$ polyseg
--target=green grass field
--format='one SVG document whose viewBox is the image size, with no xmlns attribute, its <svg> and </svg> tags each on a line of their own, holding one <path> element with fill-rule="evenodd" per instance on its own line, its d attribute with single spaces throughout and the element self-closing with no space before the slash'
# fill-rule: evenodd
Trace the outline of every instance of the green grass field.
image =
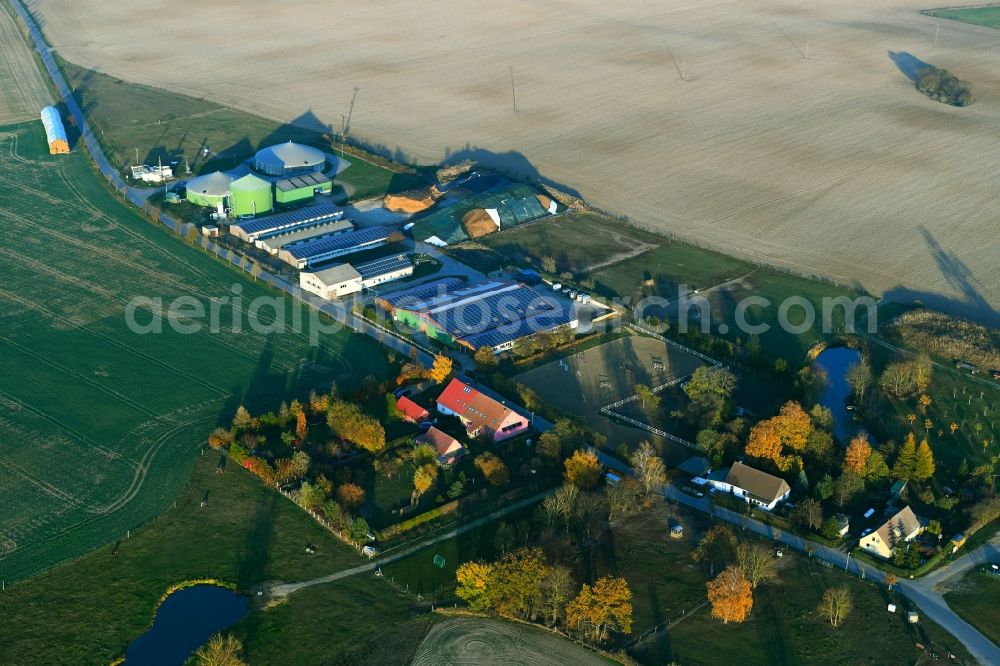
<svg viewBox="0 0 1000 666">
<path fill-rule="evenodd" d="M 112 164 L 124 166 L 135 163 L 137 150 L 140 163 L 150 164 L 178 162 L 175 171 L 179 177 L 184 177 L 185 158 L 194 174 L 231 169 L 263 147 L 291 140 L 332 152 L 330 140 L 314 129 L 323 123 L 308 113 L 292 123 L 283 124 L 211 102 L 156 88 L 127 82 L 60 60 L 60 66 Z M 352 164 L 335 178 L 334 185 L 341 188 L 339 195 L 355 201 L 413 188 L 424 182 L 415 170 L 398 165 L 392 170 L 348 153 L 344 157 Z M 208 158 L 202 156 L 205 148 L 209 150 Z"/>
<path fill-rule="evenodd" d="M 977 571 L 971 571 L 965 575 L 957 589 L 947 593 L 945 597 L 949 606 L 991 640 L 996 643 L 1000 644 L 1000 594 L 1000 576 L 988 574 Z"/>
<path fill-rule="evenodd" d="M 680 293 L 698 290 L 699 294 L 688 294 L 691 299 L 705 297 L 711 312 L 709 332 L 731 340 L 748 341 L 751 333 L 742 331 L 736 318 L 736 306 L 744 299 L 752 296 L 767 298 L 767 304 L 750 303 L 744 319 L 751 325 L 767 324 L 768 330 L 758 335 L 762 351 L 770 357 L 799 361 L 810 347 L 818 341 L 843 329 L 843 311 L 833 308 L 829 334 L 823 332 L 822 319 L 825 299 L 855 295 L 848 289 L 760 267 L 729 256 L 667 239 L 594 213 L 573 213 L 551 220 L 479 239 L 478 243 L 499 263 L 542 268 L 546 257 L 555 263 L 554 279 L 569 282 L 607 298 L 629 298 L 634 305 L 649 296 L 676 301 Z M 801 332 L 786 330 L 780 325 L 779 306 L 790 297 L 806 299 L 816 316 L 814 323 Z M 672 319 L 674 328 L 678 327 L 676 305 L 665 310 L 652 302 L 645 313 Z M 803 311 L 797 306 L 789 309 L 787 319 L 794 327 L 804 322 Z M 703 319 L 689 319 L 686 326 L 700 331 Z"/>
<path fill-rule="evenodd" d="M 129 539 L 102 548 L 82 558 L 11 586 L 0 597 L 0 664 L 24 662 L 18 656 L 31 655 L 31 663 L 62 664 L 106 664 L 124 651 L 128 642 L 144 632 L 152 619 L 156 602 L 168 586 L 181 580 L 209 577 L 236 583 L 245 590 L 266 580 L 303 580 L 360 564 L 361 558 L 291 503 L 239 468 L 229 466 L 221 476 L 215 473 L 220 456 L 207 453 L 196 461 L 191 476 L 172 509 L 147 526 L 133 531 Z M 232 630 L 244 640 L 250 664 L 271 664 L 346 663 L 352 653 L 369 652 L 373 643 L 397 646 L 397 629 L 417 617 L 409 601 L 373 576 L 361 576 L 298 592 L 277 608 L 253 611 Z M 404 632 L 409 649 L 415 648 L 423 629 L 413 636 Z M 315 555 L 304 552 L 307 543 L 317 549 Z"/>
<path fill-rule="evenodd" d="M 347 333 L 322 336 L 319 346 L 310 346 L 307 331 L 292 332 L 293 305 L 121 206 L 95 177 L 82 151 L 63 157 L 48 156 L 40 122 L 0 127 L 0 450 L 0 503 L 5 509 L 0 531 L 0 579 L 17 580 L 118 538 L 163 510 L 183 483 L 205 434 L 244 401 L 259 410 L 334 381 L 349 388 L 366 375 L 386 376 L 389 365 L 372 340 Z M 235 284 L 243 300 L 219 307 L 220 333 L 180 334 L 165 324 L 162 334 L 135 334 L 126 325 L 126 304 L 136 296 L 162 299 L 165 308 L 178 296 L 193 297 L 209 311 L 208 298 L 233 296 Z M 277 319 L 270 304 L 260 310 L 259 322 L 287 332 L 256 332 L 247 325 L 250 302 L 257 297 L 268 297 L 285 312 Z M 137 319 L 146 322 L 153 315 L 140 309 Z M 232 323 L 238 314 L 243 332 L 235 332 Z"/>
<path fill-rule="evenodd" d="M 1000 6 L 994 5 L 990 6 L 948 8 L 927 10 L 921 13 L 934 17 L 958 21 L 993 28 L 1000 28 Z"/>
</svg>

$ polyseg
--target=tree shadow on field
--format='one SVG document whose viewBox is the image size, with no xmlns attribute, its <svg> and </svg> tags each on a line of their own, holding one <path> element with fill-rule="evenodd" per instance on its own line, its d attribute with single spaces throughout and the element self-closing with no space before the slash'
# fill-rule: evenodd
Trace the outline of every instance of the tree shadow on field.
<svg viewBox="0 0 1000 666">
<path fill-rule="evenodd" d="M 563 183 L 558 182 L 542 175 L 539 171 L 524 154 L 518 151 L 510 151 L 499 153 L 467 144 L 456 150 L 447 147 L 441 164 L 445 165 L 459 163 L 467 160 L 489 167 L 494 170 L 512 177 L 524 180 L 532 184 L 547 186 L 577 198 L 584 198 L 577 190 Z"/>
<path fill-rule="evenodd" d="M 898 69 L 914 83 L 916 83 L 919 76 L 919 72 L 924 68 L 929 67 L 930 65 L 911 54 L 904 51 L 897 52 L 893 51 L 888 52 L 889 57 L 896 65 Z"/>
<path fill-rule="evenodd" d="M 925 227 L 921 226 L 919 232 L 925 241 L 935 262 L 948 284 L 962 294 L 960 299 L 938 293 L 913 289 L 901 285 L 886 291 L 883 296 L 887 300 L 902 303 L 915 303 L 990 326 L 996 327 L 1000 326 L 1000 313 L 983 292 L 985 287 L 972 271 L 956 253 L 942 246 L 939 240 Z"/>
</svg>

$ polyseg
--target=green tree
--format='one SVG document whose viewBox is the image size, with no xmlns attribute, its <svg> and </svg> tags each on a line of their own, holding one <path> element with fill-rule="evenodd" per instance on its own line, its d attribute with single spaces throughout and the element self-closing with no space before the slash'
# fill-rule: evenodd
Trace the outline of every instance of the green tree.
<svg viewBox="0 0 1000 666">
<path fill-rule="evenodd" d="M 892 474 L 896 479 L 905 480 L 911 480 L 914 476 L 914 472 L 916 460 L 916 442 L 913 434 L 909 432 L 898 454 L 892 470 Z"/>
<path fill-rule="evenodd" d="M 637 384 L 634 389 L 643 409 L 648 405 L 651 408 L 655 409 L 659 407 L 661 402 L 660 398 L 647 386 L 643 384 Z"/>
<path fill-rule="evenodd" d="M 913 480 L 925 480 L 930 478 L 934 475 L 935 469 L 935 463 L 931 449 L 927 440 L 923 439 L 916 451 L 913 468 Z"/>
<path fill-rule="evenodd" d="M 826 500 L 833 496 L 835 488 L 835 484 L 834 480 L 830 474 L 825 474 L 817 483 L 815 489 L 816 495 L 822 500 Z"/>
<path fill-rule="evenodd" d="M 487 346 L 478 348 L 474 355 L 474 359 L 477 369 L 482 372 L 492 372 L 496 370 L 499 364 L 498 357 L 491 347 Z"/>
<path fill-rule="evenodd" d="M 839 521 L 834 517 L 832 516 L 823 523 L 820 533 L 826 538 L 832 540 L 836 540 L 840 538 L 840 531 L 841 527 Z"/>
<path fill-rule="evenodd" d="M 362 517 L 357 517 L 352 521 L 349 534 L 351 539 L 356 543 L 360 544 L 368 541 L 368 534 L 370 531 L 369 523 Z"/>
<path fill-rule="evenodd" d="M 716 426 L 722 419 L 728 402 L 737 383 L 735 375 L 727 369 L 713 366 L 701 366 L 695 370 L 691 378 L 685 385 L 683 390 L 691 402 L 691 412 L 693 420 L 704 427 Z"/>
</svg>

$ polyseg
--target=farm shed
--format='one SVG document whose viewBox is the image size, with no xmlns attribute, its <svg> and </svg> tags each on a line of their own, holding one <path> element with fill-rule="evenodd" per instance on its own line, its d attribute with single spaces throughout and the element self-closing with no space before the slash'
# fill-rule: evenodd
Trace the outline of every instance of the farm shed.
<svg viewBox="0 0 1000 666">
<path fill-rule="evenodd" d="M 231 182 L 230 187 L 230 197 L 231 213 L 234 217 L 253 216 L 269 212 L 273 207 L 270 183 L 252 174 L 248 174 Z"/>
<path fill-rule="evenodd" d="M 437 454 L 437 461 L 439 465 L 445 466 L 453 464 L 459 457 L 465 454 L 467 450 L 458 440 L 437 428 L 432 425 L 426 432 L 415 438 L 415 442 L 420 443 L 427 443 L 434 447 Z"/>
<path fill-rule="evenodd" d="M 280 204 L 287 204 L 312 199 L 315 194 L 329 194 L 332 189 L 332 182 L 330 178 L 320 173 L 312 173 L 279 180 L 274 185 L 275 201 Z"/>
<path fill-rule="evenodd" d="M 186 200 L 195 205 L 215 208 L 220 204 L 224 205 L 230 194 L 231 177 L 221 172 L 217 171 L 212 173 L 190 179 L 186 184 Z"/>
<path fill-rule="evenodd" d="M 303 290 L 317 295 L 325 299 L 329 300 L 359 292 L 362 288 L 361 274 L 349 264 L 339 264 L 315 271 L 304 271 L 299 274 L 300 286 Z"/>
<path fill-rule="evenodd" d="M 66 132 L 58 111 L 54 106 L 46 106 L 41 111 L 40 115 L 45 131 L 50 154 L 67 154 L 70 152 Z"/>
<path fill-rule="evenodd" d="M 377 285 L 399 279 L 413 274 L 414 267 L 409 255 L 405 254 L 398 254 L 377 259 L 357 265 L 356 268 L 362 277 L 362 283 L 365 288 L 370 288 Z"/>
<path fill-rule="evenodd" d="M 288 141 L 287 143 L 279 144 L 262 149 L 256 153 L 253 162 L 253 168 L 261 173 L 272 176 L 287 176 L 319 172 L 324 170 L 326 162 L 326 155 L 318 149 Z"/>
</svg>

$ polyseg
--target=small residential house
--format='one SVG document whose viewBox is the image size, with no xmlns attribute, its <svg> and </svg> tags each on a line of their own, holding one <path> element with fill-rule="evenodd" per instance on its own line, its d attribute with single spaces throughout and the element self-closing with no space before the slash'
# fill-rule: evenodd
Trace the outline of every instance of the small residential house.
<svg viewBox="0 0 1000 666">
<path fill-rule="evenodd" d="M 441 414 L 458 416 L 470 437 L 483 437 L 498 442 L 527 430 L 529 423 L 528 418 L 516 412 L 504 404 L 488 396 L 455 377 L 437 399 L 437 409 Z"/>
<path fill-rule="evenodd" d="M 741 498 L 746 502 L 769 511 L 773 510 L 779 503 L 787 499 L 790 494 L 790 487 L 784 479 L 764 472 L 737 462 L 728 471 L 722 470 L 709 476 L 708 481 L 711 485 L 721 491 L 729 493 Z"/>
<path fill-rule="evenodd" d="M 701 477 L 710 470 L 710 462 L 708 458 L 703 456 L 693 456 L 688 458 L 676 467 L 678 470 L 693 477 Z"/>
<path fill-rule="evenodd" d="M 911 508 L 907 506 L 890 518 L 876 530 L 861 538 L 858 545 L 864 550 L 883 559 L 887 559 L 891 557 L 893 550 L 897 545 L 913 540 L 922 530 L 922 526 Z"/>
<path fill-rule="evenodd" d="M 414 439 L 418 443 L 427 443 L 434 447 L 437 453 L 437 457 L 439 465 L 451 465 L 461 456 L 465 454 L 467 450 L 458 440 L 437 428 L 432 426 L 429 430 Z"/>
<path fill-rule="evenodd" d="M 396 407 L 399 411 L 403 419 L 411 423 L 421 423 L 429 420 L 430 416 L 429 412 L 421 406 L 406 396 L 401 396 L 396 403 Z"/>
</svg>

